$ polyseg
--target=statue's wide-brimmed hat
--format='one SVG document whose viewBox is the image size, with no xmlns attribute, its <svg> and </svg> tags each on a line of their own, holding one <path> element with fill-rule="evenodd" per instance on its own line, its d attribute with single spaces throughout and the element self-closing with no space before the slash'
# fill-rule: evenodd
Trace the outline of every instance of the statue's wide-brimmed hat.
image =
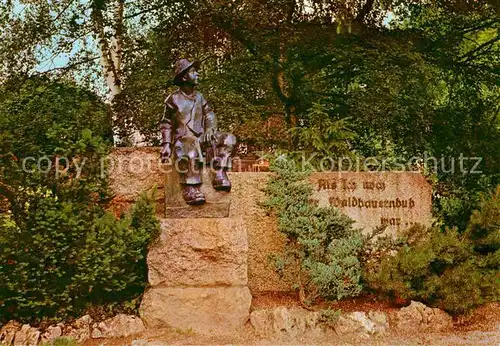
<svg viewBox="0 0 500 346">
<path fill-rule="evenodd" d="M 174 70 L 174 78 L 173 80 L 175 85 L 179 84 L 180 81 L 183 76 L 187 71 L 189 68 L 194 67 L 195 69 L 199 69 L 201 62 L 196 60 L 192 62 L 191 62 L 187 59 L 180 59 L 175 63 Z"/>
</svg>

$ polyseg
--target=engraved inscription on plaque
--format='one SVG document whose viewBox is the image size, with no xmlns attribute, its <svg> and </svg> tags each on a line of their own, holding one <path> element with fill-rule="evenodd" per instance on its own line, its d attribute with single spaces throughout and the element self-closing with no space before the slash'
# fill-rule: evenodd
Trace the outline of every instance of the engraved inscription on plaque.
<svg viewBox="0 0 500 346">
<path fill-rule="evenodd" d="M 387 233 L 396 233 L 400 230 L 418 224 L 429 226 L 431 222 L 431 190 L 430 186 L 422 175 L 412 172 L 329 172 L 325 173 L 316 173 L 310 178 L 315 188 L 313 199 L 318 205 L 324 206 L 329 205 L 338 208 L 345 214 L 355 220 L 355 227 L 363 228 L 366 233 L 377 226 L 387 226 Z"/>
</svg>

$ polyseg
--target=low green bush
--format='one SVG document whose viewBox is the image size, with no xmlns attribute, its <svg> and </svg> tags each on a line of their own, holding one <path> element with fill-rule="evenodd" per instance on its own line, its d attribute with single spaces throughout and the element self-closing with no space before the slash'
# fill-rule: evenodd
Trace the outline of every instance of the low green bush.
<svg viewBox="0 0 500 346">
<path fill-rule="evenodd" d="M 358 295 L 362 288 L 360 281 L 362 270 L 361 264 L 358 258 L 363 246 L 363 238 L 359 230 L 353 229 L 353 221 L 334 208 L 317 206 L 311 199 L 313 190 L 312 185 L 305 181 L 310 172 L 305 172 L 297 169 L 293 160 L 281 157 L 271 162 L 270 170 L 277 174 L 271 178 L 265 190 L 268 199 L 262 205 L 278 217 L 278 228 L 286 237 L 286 245 L 284 253 L 274 256 L 277 271 L 282 275 L 287 271 L 298 270 L 296 284 L 302 304 L 313 303 L 316 298 L 337 299 Z"/>
<path fill-rule="evenodd" d="M 465 313 L 486 302 L 497 301 L 500 297 L 499 273 L 500 265 L 500 186 L 493 195 L 483 199 L 478 210 L 474 211 L 465 232 L 461 233 L 456 229 L 448 229 L 444 231 L 434 228 L 420 234 L 418 238 L 401 246 L 394 256 L 388 256 L 382 259 L 377 269 L 366 272 L 366 277 L 370 286 L 377 291 L 404 298 L 422 301 L 429 305 L 442 308 L 453 314 Z"/>
<path fill-rule="evenodd" d="M 43 319 L 60 319 L 81 314 L 88 308 L 122 306 L 130 311 L 147 284 L 146 254 L 148 246 L 160 228 L 154 214 L 154 202 L 144 195 L 127 215 L 117 218 L 106 210 L 110 197 L 107 177 L 103 169 L 104 157 L 109 154 L 111 129 L 108 107 L 94 95 L 71 84 L 35 78 L 26 82 L 18 90 L 2 89 L 0 100 L 0 190 L 4 213 L 0 215 L 0 323 L 13 319 L 36 324 Z"/>
<path fill-rule="evenodd" d="M 159 226 L 154 214 L 154 205 L 144 197 L 138 201 L 129 214 L 120 219 L 109 213 L 103 213 L 98 209 L 90 207 L 85 208 L 81 204 L 61 201 L 48 190 L 32 191 L 31 204 L 25 206 L 27 218 L 23 224 L 18 224 L 10 217 L 3 217 L 0 222 L 0 315 L 2 320 L 17 319 L 28 322 L 37 321 L 43 318 L 61 318 L 69 316 L 76 316 L 91 305 L 121 302 L 134 298 L 142 293 L 147 282 L 146 255 L 148 245 L 157 233 Z"/>
</svg>

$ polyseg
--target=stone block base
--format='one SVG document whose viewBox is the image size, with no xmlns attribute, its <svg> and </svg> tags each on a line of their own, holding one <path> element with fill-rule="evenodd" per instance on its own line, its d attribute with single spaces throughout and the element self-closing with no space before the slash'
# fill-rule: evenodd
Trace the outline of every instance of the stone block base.
<svg viewBox="0 0 500 346">
<path fill-rule="evenodd" d="M 199 218 L 227 218 L 229 215 L 229 210 L 230 206 L 229 202 L 217 203 L 207 202 L 202 205 L 196 206 L 188 205 L 184 203 L 184 205 L 176 206 L 165 206 L 165 217 L 171 219 Z"/>
<path fill-rule="evenodd" d="M 148 328 L 168 327 L 194 331 L 200 333 L 229 333 L 243 326 L 249 318 L 249 311 L 252 297 L 247 287 L 230 286 L 232 287 L 153 287 L 145 292 L 140 309 L 140 316 Z"/>
<path fill-rule="evenodd" d="M 205 219 L 162 219 L 161 224 L 162 232 L 158 240 L 148 253 L 147 261 L 149 270 L 149 283 L 154 286 L 182 287 L 246 286 L 248 282 L 247 269 L 247 258 L 248 250 L 247 233 L 241 217 L 236 218 Z"/>
</svg>

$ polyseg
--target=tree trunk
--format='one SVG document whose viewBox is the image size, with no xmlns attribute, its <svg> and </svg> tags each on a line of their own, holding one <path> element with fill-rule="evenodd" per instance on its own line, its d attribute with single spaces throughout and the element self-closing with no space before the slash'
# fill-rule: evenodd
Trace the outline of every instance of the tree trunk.
<svg viewBox="0 0 500 346">
<path fill-rule="evenodd" d="M 109 43 L 105 33 L 105 25 L 102 10 L 103 9 L 94 7 L 92 14 L 93 27 L 94 33 L 97 38 L 101 57 L 100 60 L 104 78 L 110 91 L 110 100 L 112 101 L 121 91 L 120 71 L 118 68 L 121 63 L 121 57 L 118 53 L 117 46 L 118 39 L 116 37 L 117 32 L 115 30 L 115 36 L 113 36 L 112 40 L 114 44 Z"/>
<path fill-rule="evenodd" d="M 97 37 L 100 54 L 100 62 L 102 69 L 103 76 L 109 89 L 109 100 L 112 107 L 113 133 L 114 145 L 137 145 L 144 140 L 142 135 L 136 130 L 130 131 L 129 126 L 130 119 L 120 119 L 116 105 L 117 96 L 121 94 L 123 83 L 122 67 L 123 61 L 123 44 L 124 12 L 125 0 L 115 0 L 113 4 L 113 15 L 112 36 L 107 38 L 106 31 L 106 25 L 103 13 L 103 9 L 94 5 L 92 12 L 92 20 L 94 35 Z"/>
</svg>

